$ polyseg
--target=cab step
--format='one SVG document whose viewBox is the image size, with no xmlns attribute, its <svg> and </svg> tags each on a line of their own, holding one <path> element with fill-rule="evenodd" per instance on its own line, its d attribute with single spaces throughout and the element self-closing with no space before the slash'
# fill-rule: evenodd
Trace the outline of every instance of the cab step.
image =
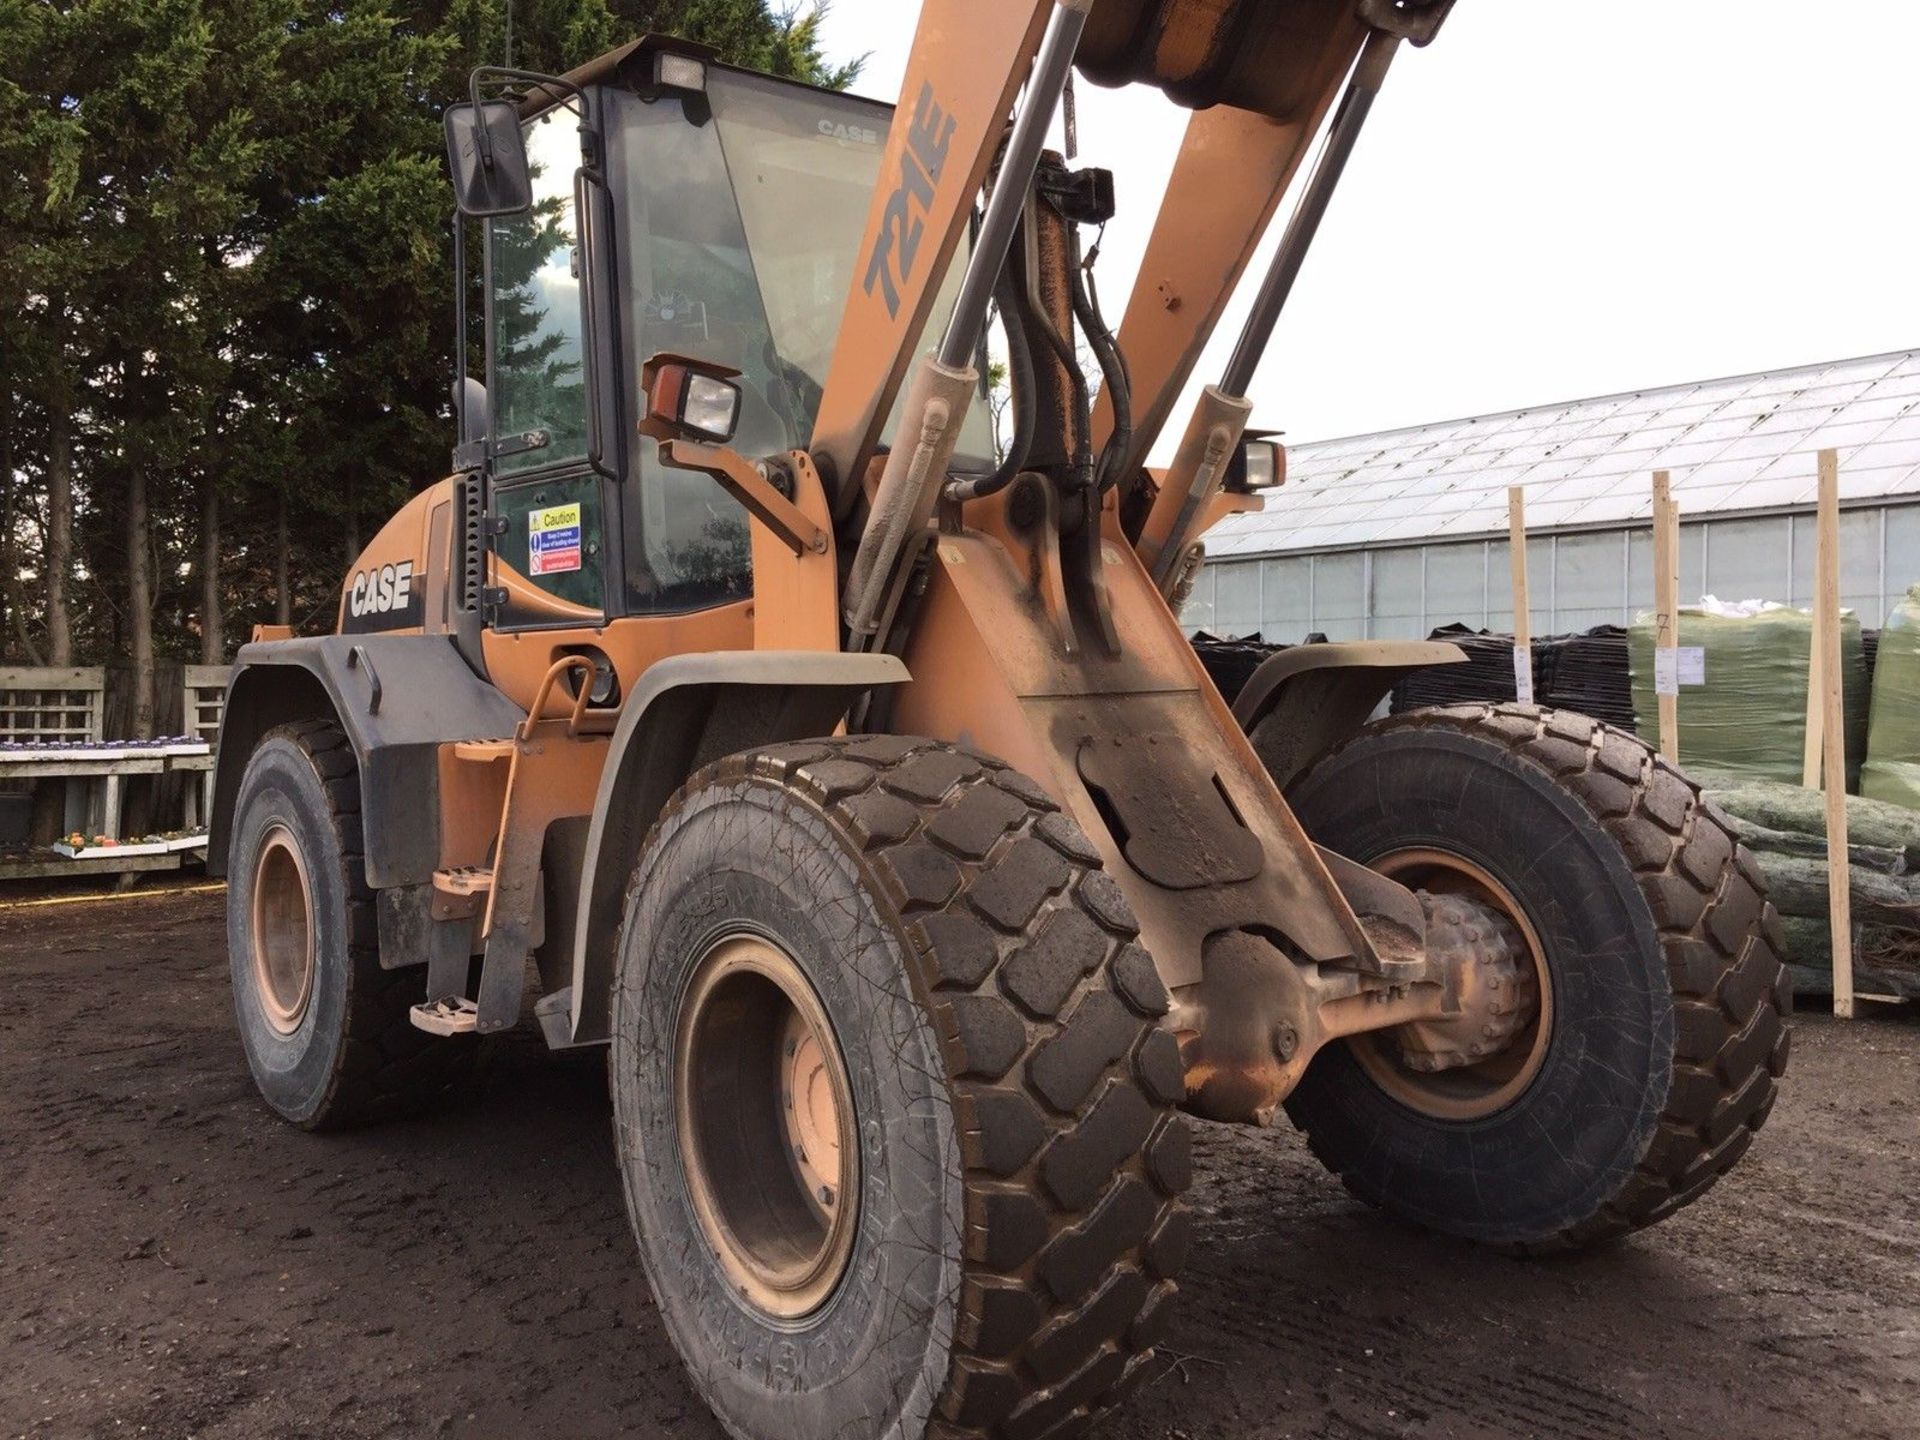
<svg viewBox="0 0 1920 1440">
<path fill-rule="evenodd" d="M 473 1033 L 477 1026 L 478 1010 L 476 1001 L 462 996 L 457 996 L 411 1006 L 409 1018 L 414 1027 L 431 1034 L 449 1036 Z"/>
<path fill-rule="evenodd" d="M 494 884 L 494 872 L 490 866 L 463 866 L 436 870 L 432 877 L 431 915 L 436 920 L 464 919 L 477 915 L 483 909 Z"/>
</svg>

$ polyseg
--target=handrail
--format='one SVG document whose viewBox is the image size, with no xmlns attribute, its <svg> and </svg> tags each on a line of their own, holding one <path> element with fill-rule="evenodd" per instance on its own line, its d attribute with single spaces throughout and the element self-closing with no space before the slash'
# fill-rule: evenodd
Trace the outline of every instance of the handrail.
<svg viewBox="0 0 1920 1440">
<path fill-rule="evenodd" d="M 523 742 L 531 738 L 533 725 L 546 718 L 543 713 L 553 687 L 561 675 L 570 669 L 582 668 L 587 672 L 573 701 L 568 721 L 569 736 L 576 738 L 592 693 L 592 678 L 596 667 L 589 657 L 578 653 L 560 656 L 549 668 L 536 691 L 526 717 L 519 728 L 519 740 Z"/>
</svg>

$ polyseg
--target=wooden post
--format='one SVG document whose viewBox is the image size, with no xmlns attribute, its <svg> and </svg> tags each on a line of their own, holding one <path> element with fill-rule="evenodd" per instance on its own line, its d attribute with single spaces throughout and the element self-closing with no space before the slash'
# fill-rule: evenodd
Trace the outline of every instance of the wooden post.
<svg viewBox="0 0 1920 1440">
<path fill-rule="evenodd" d="M 1811 632 L 1808 679 L 1808 696 L 1803 753 L 1803 788 L 1821 789 L 1822 743 L 1824 714 L 1823 695 L 1823 634 L 1817 619 L 1817 598 L 1815 608 L 1816 616 Z M 1816 598 L 1820 581 L 1816 574 Z"/>
<path fill-rule="evenodd" d="M 1818 455 L 1818 506 L 1816 520 L 1816 599 L 1815 628 L 1820 665 L 1823 766 L 1828 859 L 1828 894 L 1835 1016 L 1850 1018 L 1854 1015 L 1853 954 L 1846 789 L 1846 763 L 1838 563 L 1838 498 L 1837 451 L 1825 448 Z"/>
<path fill-rule="evenodd" d="M 1653 540 L 1655 579 L 1655 633 L 1654 669 L 1660 751 L 1671 763 L 1679 762 L 1677 711 L 1677 626 L 1679 602 L 1678 511 L 1671 497 L 1669 472 L 1662 470 L 1653 474 Z"/>
<path fill-rule="evenodd" d="M 1517 699 L 1523 704 L 1534 704 L 1531 658 L 1530 615 L 1523 486 L 1508 487 L 1509 511 L 1510 566 L 1513 595 L 1513 664 Z"/>
</svg>

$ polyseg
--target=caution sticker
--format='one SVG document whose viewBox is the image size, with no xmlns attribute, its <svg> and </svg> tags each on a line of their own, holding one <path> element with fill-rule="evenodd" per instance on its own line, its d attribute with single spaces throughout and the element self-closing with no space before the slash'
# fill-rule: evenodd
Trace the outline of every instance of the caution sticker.
<svg viewBox="0 0 1920 1440">
<path fill-rule="evenodd" d="M 534 510 L 529 513 L 529 576 L 541 576 L 578 571 L 582 568 L 581 531 L 581 506 L 577 503 Z"/>
</svg>

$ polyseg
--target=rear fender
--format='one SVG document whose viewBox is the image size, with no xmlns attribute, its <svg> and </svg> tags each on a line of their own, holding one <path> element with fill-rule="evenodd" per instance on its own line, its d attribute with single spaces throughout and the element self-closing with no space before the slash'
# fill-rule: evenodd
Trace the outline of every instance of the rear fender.
<svg viewBox="0 0 1920 1440">
<path fill-rule="evenodd" d="M 445 635 L 364 635 L 314 637 L 249 644 L 237 654 L 219 736 L 208 852 L 208 871 L 224 875 L 235 804 L 242 774 L 258 741 L 275 726 L 306 719 L 332 719 L 346 731 L 358 762 L 368 884 L 375 890 L 430 883 L 439 861 L 438 745 L 450 741 L 510 737 L 524 713 L 472 670 Z"/>
<path fill-rule="evenodd" d="M 1316 760 L 1355 732 L 1397 681 L 1412 671 L 1435 665 L 1464 663 L 1467 657 L 1459 647 L 1444 642 L 1375 640 L 1297 645 L 1268 657 L 1249 678 L 1232 707 L 1233 714 L 1282 792 Z"/>
<path fill-rule="evenodd" d="M 587 838 L 574 924 L 570 1040 L 576 1046 L 610 1039 L 610 1001 L 625 888 L 648 832 L 675 791 L 697 770 L 725 756 L 762 745 L 831 734 L 858 696 L 875 688 L 903 684 L 911 677 L 902 661 L 888 654 L 797 651 L 740 651 L 678 656 L 650 666 L 624 707 L 602 775 Z"/>
</svg>

